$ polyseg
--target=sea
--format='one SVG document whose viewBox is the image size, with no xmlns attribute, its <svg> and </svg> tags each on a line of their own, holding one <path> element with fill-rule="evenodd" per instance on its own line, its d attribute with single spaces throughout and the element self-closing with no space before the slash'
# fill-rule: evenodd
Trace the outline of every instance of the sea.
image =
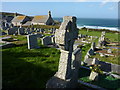
<svg viewBox="0 0 120 90">
<path fill-rule="evenodd" d="M 77 27 L 80 28 L 87 27 L 85 28 L 98 29 L 106 29 L 114 31 L 119 31 L 118 26 L 118 19 L 109 19 L 95 18 L 77 18 Z M 61 22 L 64 20 L 61 18 L 54 18 L 54 20 L 57 20 Z"/>
</svg>

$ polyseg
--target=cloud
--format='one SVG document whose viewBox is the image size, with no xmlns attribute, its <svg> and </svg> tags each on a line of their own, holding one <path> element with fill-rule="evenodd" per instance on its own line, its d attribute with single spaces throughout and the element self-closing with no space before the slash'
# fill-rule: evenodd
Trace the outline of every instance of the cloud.
<svg viewBox="0 0 120 90">
<path fill-rule="evenodd" d="M 119 2 L 119 0 L 102 0 L 101 4 L 99 5 L 103 6 L 109 2 Z"/>
</svg>

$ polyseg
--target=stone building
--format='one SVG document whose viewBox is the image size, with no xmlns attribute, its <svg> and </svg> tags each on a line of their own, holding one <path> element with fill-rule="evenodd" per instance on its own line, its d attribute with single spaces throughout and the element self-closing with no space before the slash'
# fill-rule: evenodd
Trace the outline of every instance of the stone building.
<svg viewBox="0 0 120 90">
<path fill-rule="evenodd" d="M 12 23 L 14 26 L 20 26 L 26 23 L 26 22 L 31 20 L 30 17 L 26 16 L 17 16 L 13 18 Z"/>
<path fill-rule="evenodd" d="M 46 15 L 34 16 L 33 21 L 32 19 L 32 24 L 35 25 L 53 25 L 54 24 L 54 20 L 52 19 L 51 12 L 49 10 L 48 15 Z"/>
</svg>

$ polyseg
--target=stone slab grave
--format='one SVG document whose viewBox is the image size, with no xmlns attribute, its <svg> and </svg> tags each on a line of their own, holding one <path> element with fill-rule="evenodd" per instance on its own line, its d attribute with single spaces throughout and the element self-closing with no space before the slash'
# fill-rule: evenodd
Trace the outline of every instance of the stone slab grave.
<svg viewBox="0 0 120 90">
<path fill-rule="evenodd" d="M 28 47 L 28 49 L 32 49 L 39 48 L 38 45 L 37 40 L 37 36 L 35 35 L 27 35 Z"/>
<path fill-rule="evenodd" d="M 81 54 L 81 50 L 79 48 L 77 49 L 73 52 L 73 46 L 74 42 L 77 37 L 78 33 L 76 23 L 76 17 L 69 16 L 65 16 L 63 19 L 63 21 L 59 29 L 57 31 L 56 29 L 55 36 L 55 43 L 57 43 L 61 49 L 61 53 L 60 57 L 58 70 L 54 76 L 49 80 L 48 81 L 46 85 L 46 88 L 76 88 L 78 83 L 78 73 L 80 62 Z"/>
</svg>

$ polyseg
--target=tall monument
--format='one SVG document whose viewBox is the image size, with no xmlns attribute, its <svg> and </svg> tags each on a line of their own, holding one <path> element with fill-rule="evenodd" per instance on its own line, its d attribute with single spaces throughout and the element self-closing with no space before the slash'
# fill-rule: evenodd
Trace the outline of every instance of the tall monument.
<svg viewBox="0 0 120 90">
<path fill-rule="evenodd" d="M 77 57 L 81 57 L 81 49 L 79 49 L 79 48 L 74 51 L 73 50 L 73 46 L 74 42 L 78 35 L 78 30 L 76 24 L 76 17 L 70 16 L 65 16 L 63 19 L 63 21 L 59 29 L 57 31 L 56 29 L 55 36 L 55 42 L 61 49 L 61 53 L 60 57 L 58 70 L 54 76 L 47 82 L 46 87 L 47 88 L 73 88 L 77 87 L 78 73 L 80 62 L 80 58 Z"/>
</svg>

